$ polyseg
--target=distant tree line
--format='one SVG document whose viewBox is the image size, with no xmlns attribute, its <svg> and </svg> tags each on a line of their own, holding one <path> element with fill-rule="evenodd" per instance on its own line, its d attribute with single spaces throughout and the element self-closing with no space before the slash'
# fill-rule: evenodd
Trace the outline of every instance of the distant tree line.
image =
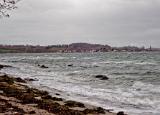
<svg viewBox="0 0 160 115">
<path fill-rule="evenodd" d="M 160 49 L 156 48 L 151 48 L 153 47 L 148 48 L 142 47 L 131 46 L 119 47 L 112 47 L 108 45 L 95 44 L 81 43 L 72 43 L 74 44 L 54 45 L 44 46 L 36 45 L 38 46 L 26 45 L 0 45 L 0 53 L 53 53 L 58 52 L 65 53 L 82 52 L 113 52 L 134 52 L 151 51 L 160 51 Z"/>
</svg>

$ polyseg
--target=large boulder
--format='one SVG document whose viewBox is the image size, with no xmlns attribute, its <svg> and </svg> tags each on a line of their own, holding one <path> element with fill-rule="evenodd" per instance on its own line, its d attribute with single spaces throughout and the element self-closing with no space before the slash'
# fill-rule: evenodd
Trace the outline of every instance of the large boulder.
<svg viewBox="0 0 160 115">
<path fill-rule="evenodd" d="M 99 78 L 101 80 L 108 80 L 109 78 L 105 75 L 96 75 L 95 78 Z"/>
</svg>

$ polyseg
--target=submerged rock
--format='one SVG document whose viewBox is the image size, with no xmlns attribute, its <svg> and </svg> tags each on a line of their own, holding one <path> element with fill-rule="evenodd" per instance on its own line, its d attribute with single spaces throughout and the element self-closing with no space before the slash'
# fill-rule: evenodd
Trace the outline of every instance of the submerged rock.
<svg viewBox="0 0 160 115">
<path fill-rule="evenodd" d="M 101 80 L 108 80 L 109 78 L 105 75 L 96 75 L 95 78 L 99 78 Z"/>
</svg>

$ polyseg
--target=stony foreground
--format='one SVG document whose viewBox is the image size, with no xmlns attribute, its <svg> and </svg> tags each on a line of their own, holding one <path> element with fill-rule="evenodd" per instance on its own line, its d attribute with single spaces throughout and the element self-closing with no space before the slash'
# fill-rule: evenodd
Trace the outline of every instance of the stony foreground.
<svg viewBox="0 0 160 115">
<path fill-rule="evenodd" d="M 109 115 L 124 115 L 124 113 L 123 112 L 115 113 L 111 113 L 110 110 L 106 110 L 100 107 L 98 107 L 88 106 L 82 103 L 73 101 L 67 101 L 61 98 L 56 97 L 52 97 L 48 92 L 39 90 L 34 88 L 31 88 L 26 85 L 27 81 L 20 78 L 15 78 L 5 74 L 0 74 L 0 115 L 22 115 L 26 114 L 45 115 L 71 115 L 104 115 L 102 114 Z"/>
</svg>

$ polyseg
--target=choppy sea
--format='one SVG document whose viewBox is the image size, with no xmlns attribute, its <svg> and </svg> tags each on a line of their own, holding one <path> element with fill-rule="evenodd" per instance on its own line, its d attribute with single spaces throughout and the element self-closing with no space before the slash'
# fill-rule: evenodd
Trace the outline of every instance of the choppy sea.
<svg viewBox="0 0 160 115">
<path fill-rule="evenodd" d="M 130 115 L 160 115 L 160 52 L 143 52 L 139 53 L 119 52 L 110 52 L 106 53 L 36 53 L 30 53 L 24 54 L 20 53 L 4 54 L 0 54 L 0 64 L 6 64 L 14 67 L 9 68 L 5 68 L 0 71 L 17 77 L 38 79 L 38 81 L 31 82 L 33 86 L 47 90 L 53 95 L 55 90 L 56 90 L 62 93 L 64 98 L 78 101 L 101 107 L 108 109 L 114 109 L 114 111 L 124 111 Z M 95 77 L 95 75 L 106 75 L 110 80 L 101 80 Z M 48 68 L 44 69 L 39 67 L 38 64 L 47 66 Z"/>
</svg>

